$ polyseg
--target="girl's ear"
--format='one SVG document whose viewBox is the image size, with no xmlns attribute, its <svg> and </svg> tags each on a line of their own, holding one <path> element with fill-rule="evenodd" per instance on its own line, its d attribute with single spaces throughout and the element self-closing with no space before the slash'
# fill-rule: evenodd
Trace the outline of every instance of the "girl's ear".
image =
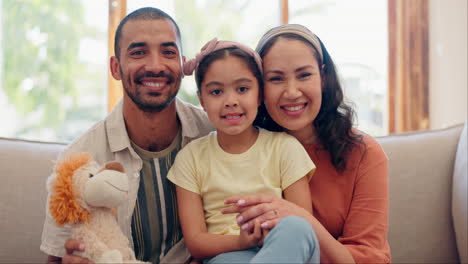
<svg viewBox="0 0 468 264">
<path fill-rule="evenodd" d="M 201 91 L 199 91 L 201 90 L 197 91 L 197 95 L 200 102 L 200 104 L 206 113 L 206 109 L 205 108 L 203 99 L 201 95 Z"/>
</svg>

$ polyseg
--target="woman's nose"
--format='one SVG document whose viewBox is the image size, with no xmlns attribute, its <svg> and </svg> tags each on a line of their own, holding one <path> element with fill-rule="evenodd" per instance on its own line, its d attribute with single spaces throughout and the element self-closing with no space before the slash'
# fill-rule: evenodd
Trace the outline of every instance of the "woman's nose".
<svg viewBox="0 0 468 264">
<path fill-rule="evenodd" d="M 300 89 L 295 81 L 288 81 L 286 84 L 285 90 L 284 93 L 284 97 L 288 99 L 295 99 L 301 96 L 302 94 L 301 90 Z"/>
</svg>

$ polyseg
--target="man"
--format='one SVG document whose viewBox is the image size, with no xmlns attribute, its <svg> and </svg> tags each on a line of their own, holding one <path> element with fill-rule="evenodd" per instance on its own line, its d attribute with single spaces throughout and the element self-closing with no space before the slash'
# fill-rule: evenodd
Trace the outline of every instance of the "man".
<svg viewBox="0 0 468 264">
<path fill-rule="evenodd" d="M 108 116 L 67 147 L 62 156 L 72 152 L 83 151 L 91 152 L 96 160 L 101 163 L 116 160 L 122 163 L 129 178 L 130 189 L 128 202 L 117 210 L 117 219 L 122 230 L 133 244 L 137 258 L 155 263 L 164 262 L 186 262 L 189 256 L 182 239 L 182 235 L 177 218 L 174 187 L 165 177 L 179 149 L 192 140 L 205 135 L 213 129 L 202 110 L 175 98 L 180 86 L 182 75 L 182 65 L 185 60 L 181 52 L 181 41 L 179 28 L 171 17 L 157 8 L 142 8 L 131 13 L 122 20 L 117 29 L 115 39 L 115 56 L 111 57 L 110 68 L 114 78 L 122 81 L 124 92 L 123 99 Z M 47 213 L 42 237 L 41 250 L 49 255 L 47 262 L 82 263 L 86 260 L 74 255 L 73 251 L 82 251 L 84 247 L 80 241 L 69 240 L 69 227 L 56 227 L 47 208 Z"/>
</svg>

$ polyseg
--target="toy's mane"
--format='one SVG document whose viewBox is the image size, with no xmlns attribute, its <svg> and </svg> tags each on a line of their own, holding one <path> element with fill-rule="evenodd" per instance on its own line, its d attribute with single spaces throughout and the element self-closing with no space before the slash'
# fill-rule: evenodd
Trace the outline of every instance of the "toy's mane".
<svg viewBox="0 0 468 264">
<path fill-rule="evenodd" d="M 70 223 L 71 224 L 79 222 L 87 222 L 90 216 L 90 213 L 83 209 L 76 199 L 78 196 L 73 188 L 73 175 L 76 170 L 82 166 L 92 161 L 91 153 L 81 152 L 79 153 L 74 153 L 68 156 L 58 163 L 55 168 L 56 179 L 52 187 L 52 193 L 49 204 L 50 213 L 55 220 L 58 226 L 61 226 L 66 223 Z"/>
</svg>

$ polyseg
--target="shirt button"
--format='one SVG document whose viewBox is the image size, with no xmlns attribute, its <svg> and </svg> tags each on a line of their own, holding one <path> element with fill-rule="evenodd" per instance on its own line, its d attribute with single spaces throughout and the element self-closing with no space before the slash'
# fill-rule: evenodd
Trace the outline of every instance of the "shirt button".
<svg viewBox="0 0 468 264">
<path fill-rule="evenodd" d="M 135 178 L 138 178 L 139 177 L 139 173 L 137 172 L 135 172 L 134 175 Z"/>
</svg>

